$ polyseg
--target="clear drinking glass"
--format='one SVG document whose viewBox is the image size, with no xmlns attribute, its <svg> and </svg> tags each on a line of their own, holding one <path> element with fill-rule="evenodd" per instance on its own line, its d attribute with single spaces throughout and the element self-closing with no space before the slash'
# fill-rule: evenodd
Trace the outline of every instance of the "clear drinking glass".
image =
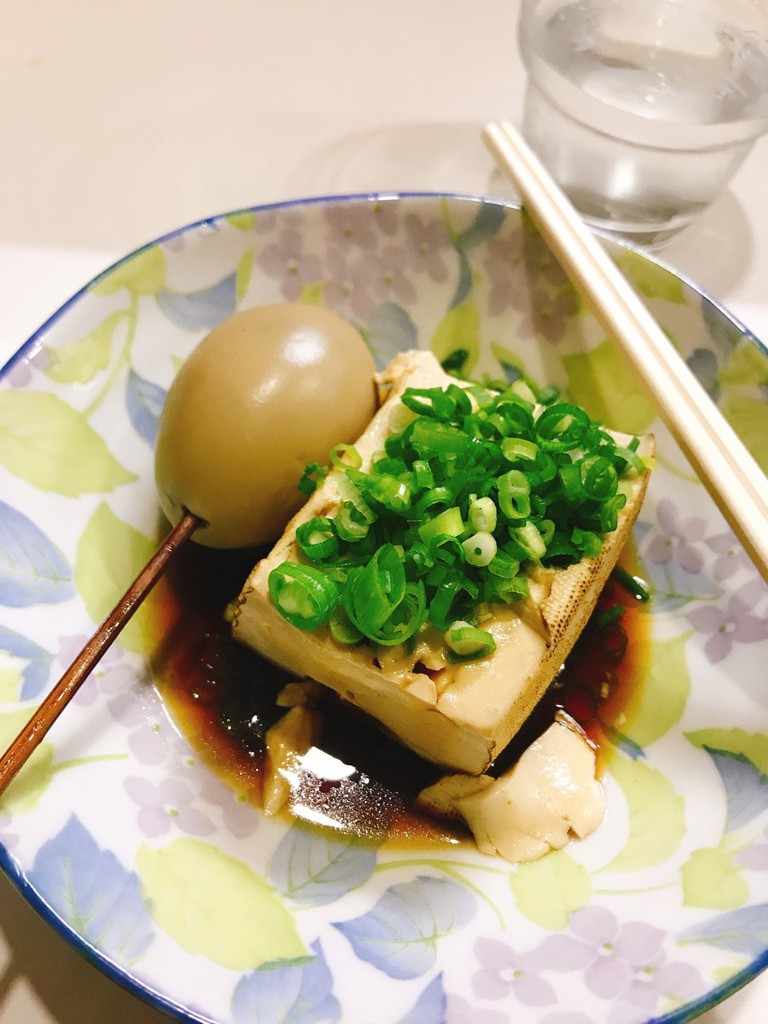
<svg viewBox="0 0 768 1024">
<path fill-rule="evenodd" d="M 658 247 L 687 225 L 717 197 L 768 125 L 768 0 L 523 0 L 519 25 L 519 46 L 528 74 L 523 127 L 527 139 L 588 222 L 650 247 Z"/>
</svg>

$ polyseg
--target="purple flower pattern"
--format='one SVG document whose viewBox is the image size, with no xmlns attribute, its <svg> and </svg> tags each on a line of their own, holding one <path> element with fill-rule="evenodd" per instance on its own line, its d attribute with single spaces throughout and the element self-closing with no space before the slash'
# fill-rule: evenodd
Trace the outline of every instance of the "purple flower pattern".
<svg viewBox="0 0 768 1024">
<path fill-rule="evenodd" d="M 706 544 L 717 556 L 712 567 L 713 578 L 719 582 L 732 578 L 735 574 L 744 569 L 752 569 L 752 564 L 748 556 L 731 531 L 727 531 L 708 538 Z"/>
<path fill-rule="evenodd" d="M 357 249 L 372 251 L 377 247 L 377 236 L 370 219 L 366 205 L 330 204 L 323 214 L 330 229 L 328 243 L 331 248 L 336 246 L 347 247 L 353 245 Z"/>
<path fill-rule="evenodd" d="M 372 211 L 378 231 L 383 235 L 391 238 L 396 234 L 399 226 L 399 217 L 396 202 L 385 199 L 378 199 L 373 202 L 369 209 Z"/>
<path fill-rule="evenodd" d="M 662 499 L 656 509 L 657 531 L 645 551 L 646 559 L 657 565 L 666 565 L 671 562 L 676 562 L 687 573 L 699 573 L 705 563 L 699 544 L 703 541 L 706 530 L 705 520 L 699 516 L 682 517 L 676 505 L 668 499 Z"/>
<path fill-rule="evenodd" d="M 532 323 L 535 333 L 544 337 L 549 343 L 556 344 L 567 336 L 570 321 L 578 313 L 578 300 L 575 292 L 572 287 L 567 286 L 550 296 L 543 292 L 533 292 L 531 299 L 531 313 Z"/>
<path fill-rule="evenodd" d="M 257 223 L 264 242 L 256 257 L 256 263 L 267 276 L 277 281 L 283 298 L 294 302 L 308 285 L 322 285 L 323 304 L 358 323 L 366 324 L 380 304 L 390 302 L 408 306 L 416 302 L 419 275 L 436 283 L 449 282 L 449 260 L 455 260 L 455 253 L 447 231 L 441 222 L 424 218 L 414 213 L 401 218 L 392 203 L 382 199 L 372 203 L 350 204 L 331 204 L 322 212 L 326 229 L 321 241 L 310 250 L 300 229 L 300 216 L 293 211 L 284 210 L 278 218 L 273 210 L 260 213 Z"/>
<path fill-rule="evenodd" d="M 325 288 L 324 297 L 329 307 L 343 313 L 347 308 L 356 319 L 363 321 L 369 320 L 377 306 L 386 301 L 410 302 L 415 296 L 415 287 L 403 270 L 402 250 L 394 245 L 388 245 L 380 252 L 363 253 L 347 252 L 341 248 L 329 250 L 326 258 L 328 267 L 332 270 L 331 281 Z"/>
<path fill-rule="evenodd" d="M 768 615 L 756 615 L 751 612 L 749 604 L 737 595 L 731 595 L 724 606 L 716 605 L 701 605 L 688 612 L 687 619 L 699 632 L 707 636 L 704 646 L 704 652 L 708 660 L 714 664 L 719 663 L 729 655 L 735 643 L 754 643 L 768 639 Z"/>
<path fill-rule="evenodd" d="M 685 619 L 703 637 L 703 653 L 711 664 L 718 664 L 728 657 L 738 645 L 759 643 L 768 640 L 768 587 L 731 531 L 721 531 L 707 536 L 707 523 L 702 516 L 682 514 L 677 505 L 667 498 L 662 498 L 655 511 L 656 520 L 646 538 L 642 549 L 648 571 L 657 588 L 657 599 L 671 607 L 686 604 Z M 690 582 L 693 577 L 700 578 L 694 587 Z"/>
<path fill-rule="evenodd" d="M 523 229 L 518 227 L 510 233 L 490 239 L 485 248 L 485 254 L 481 266 L 489 281 L 488 310 L 491 315 L 499 316 L 511 308 L 525 308 L 528 304 L 528 291 L 524 275 L 512 273 L 512 268 L 519 264 L 523 256 Z"/>
<path fill-rule="evenodd" d="M 238 839 L 253 835 L 259 820 L 258 811 L 210 772 L 202 769 L 194 776 L 182 779 L 180 774 L 197 763 L 185 741 L 178 735 L 159 700 L 151 691 L 138 700 L 134 689 L 136 677 L 119 645 L 106 652 L 98 668 L 82 686 L 74 700 L 82 705 L 93 704 L 101 694 L 107 697 L 106 706 L 112 718 L 128 730 L 127 744 L 137 763 L 152 768 L 164 768 L 165 773 L 157 782 L 135 775 L 126 780 L 125 790 L 139 808 L 137 819 L 142 834 L 153 837 L 164 836 L 173 826 L 181 831 L 198 836 L 211 835 L 215 827 L 210 817 L 196 807 L 198 801 L 218 807 L 224 828 Z M 70 663 L 86 642 L 86 636 L 73 635 L 62 637 L 59 643 L 58 658 L 62 666 Z"/>
<path fill-rule="evenodd" d="M 316 254 L 305 251 L 305 239 L 301 233 L 288 228 L 281 231 L 276 241 L 269 243 L 261 250 L 256 258 L 256 262 L 268 275 L 281 281 L 281 292 L 286 301 L 297 301 L 304 286 L 317 282 L 321 278 L 322 263 Z"/>
<path fill-rule="evenodd" d="M 519 954 L 509 945 L 496 939 L 480 938 L 475 945 L 475 954 L 482 967 L 472 978 L 473 991 L 481 998 L 498 1000 L 506 998 L 512 992 L 521 1003 L 531 1006 L 544 1006 L 553 1002 L 556 996 L 553 986 L 539 977 L 539 961 L 535 956 L 528 954 Z"/>
<path fill-rule="evenodd" d="M 166 836 L 173 826 L 190 835 L 201 836 L 211 835 L 215 830 L 213 822 L 194 805 L 194 792 L 188 784 L 180 779 L 166 778 L 156 784 L 138 776 L 129 776 L 124 783 L 125 790 L 139 808 L 137 819 L 139 827 L 146 837 L 155 838 Z"/>
<path fill-rule="evenodd" d="M 478 939 L 474 951 L 480 967 L 472 976 L 472 988 L 477 997 L 487 1000 L 514 999 L 525 1006 L 553 1006 L 558 1000 L 557 989 L 541 974 L 546 971 L 562 973 L 577 971 L 583 976 L 585 985 L 592 994 L 611 1005 L 605 1024 L 639 1024 L 648 1020 L 663 999 L 678 1004 L 693 998 L 705 988 L 703 979 L 697 970 L 685 962 L 669 959 L 663 949 L 669 935 L 662 929 L 641 921 L 620 922 L 609 909 L 593 905 L 573 914 L 569 923 L 569 933 L 548 935 L 535 949 L 520 953 L 497 939 Z M 553 1013 L 542 1020 L 542 1024 L 582 1024 L 583 1015 L 569 1011 Z"/>
<path fill-rule="evenodd" d="M 221 809 L 222 820 L 229 833 L 238 838 L 245 838 L 251 836 L 257 829 L 260 819 L 260 813 L 256 806 L 248 802 L 244 797 L 233 791 L 231 787 L 216 779 L 212 774 L 208 774 L 199 790 L 200 797 L 212 804 L 218 805 Z"/>
<path fill-rule="evenodd" d="M 443 225 L 437 220 L 426 222 L 416 214 L 408 214 L 404 219 L 404 225 L 408 241 L 405 252 L 408 259 L 408 265 L 416 274 L 426 273 L 432 281 L 439 283 L 448 279 L 448 269 L 444 256 L 450 244 L 447 233 Z"/>
<path fill-rule="evenodd" d="M 73 699 L 73 703 L 86 706 L 94 703 L 100 694 L 110 695 L 122 693 L 127 695 L 135 679 L 135 675 L 125 659 L 123 650 L 118 646 L 112 646 L 103 656 L 97 667 L 84 682 Z M 58 661 L 62 672 L 72 663 L 89 639 L 86 635 L 75 634 L 61 637 L 59 641 L 58 654 Z"/>
</svg>

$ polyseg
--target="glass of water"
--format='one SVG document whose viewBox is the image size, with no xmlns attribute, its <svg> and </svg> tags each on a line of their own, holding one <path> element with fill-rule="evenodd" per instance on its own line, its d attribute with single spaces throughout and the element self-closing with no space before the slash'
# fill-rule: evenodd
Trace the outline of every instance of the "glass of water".
<svg viewBox="0 0 768 1024">
<path fill-rule="evenodd" d="M 588 222 L 649 247 L 658 247 L 673 237 L 716 199 L 761 134 L 768 130 L 768 0 L 522 0 L 518 40 L 528 75 L 523 127 L 526 138 Z"/>
</svg>

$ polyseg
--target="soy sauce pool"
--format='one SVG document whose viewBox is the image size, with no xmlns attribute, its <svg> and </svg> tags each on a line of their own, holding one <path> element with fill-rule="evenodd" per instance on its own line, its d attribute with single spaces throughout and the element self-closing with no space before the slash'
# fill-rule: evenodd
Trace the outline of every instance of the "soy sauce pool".
<svg viewBox="0 0 768 1024">
<path fill-rule="evenodd" d="M 153 612 L 166 639 L 153 665 L 157 685 L 173 719 L 198 755 L 243 798 L 262 806 L 266 773 L 266 732 L 287 710 L 276 703 L 281 689 L 296 678 L 233 640 L 223 611 L 237 595 L 258 553 L 221 552 L 189 544 L 179 555 L 158 588 Z M 321 741 L 296 763 L 286 813 L 305 822 L 361 838 L 407 845 L 457 844 L 467 838 L 464 830 L 423 816 L 412 804 L 420 790 L 436 781 L 444 771 L 420 758 L 383 733 L 372 720 L 323 689 Z M 598 749 L 598 762 L 602 768 L 609 739 L 622 731 L 641 690 L 649 649 L 649 618 L 642 603 L 611 577 L 589 623 L 554 682 L 526 724 L 490 771 L 500 774 L 550 725 L 558 709 L 564 709 L 581 724 Z M 634 571 L 631 557 L 624 555 L 624 568 Z"/>
</svg>

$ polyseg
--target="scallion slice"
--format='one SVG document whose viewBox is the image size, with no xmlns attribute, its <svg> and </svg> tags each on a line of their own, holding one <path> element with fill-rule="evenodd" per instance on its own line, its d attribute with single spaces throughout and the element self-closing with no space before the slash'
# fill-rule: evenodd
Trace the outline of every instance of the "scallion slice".
<svg viewBox="0 0 768 1024">
<path fill-rule="evenodd" d="M 591 423 L 586 412 L 578 406 L 566 403 L 557 403 L 546 408 L 536 420 L 535 429 L 535 436 L 540 448 L 545 452 L 564 452 L 578 447 L 584 438 Z"/>
<path fill-rule="evenodd" d="M 643 603 L 646 603 L 650 600 L 651 592 L 647 584 L 639 577 L 628 572 L 620 566 L 615 566 L 611 574 L 625 589 Z"/>
<path fill-rule="evenodd" d="M 362 464 L 362 457 L 354 445 L 339 443 L 331 451 L 330 455 L 333 466 L 339 469 L 345 469 L 350 467 L 358 470 Z"/>
<path fill-rule="evenodd" d="M 327 517 L 313 517 L 313 518 L 299 526 L 296 532 L 297 543 L 303 554 L 312 561 L 319 562 L 325 562 L 337 555 L 339 550 L 339 542 L 334 521 Z"/>
<path fill-rule="evenodd" d="M 337 484 L 339 501 L 334 514 L 315 516 L 297 529 L 297 549 L 310 565 L 285 563 L 270 575 L 270 593 L 281 614 L 304 630 L 326 623 L 331 637 L 340 644 L 367 643 L 393 645 L 405 642 L 428 622 L 444 633 L 451 660 L 485 656 L 489 634 L 477 627 L 480 605 L 491 615 L 493 604 L 516 602 L 527 596 L 533 566 L 564 566 L 600 554 L 604 535 L 615 528 L 636 474 L 646 471 L 635 437 L 622 447 L 582 409 L 522 378 L 503 390 L 453 383 L 444 388 L 405 389 L 381 451 L 373 454 L 366 469 L 357 447 L 338 444 L 329 455 L 331 466 L 309 465 L 301 485 L 307 494 L 330 472 Z"/>
<path fill-rule="evenodd" d="M 493 636 L 487 631 L 479 629 L 462 620 L 458 620 L 453 622 L 445 634 L 446 643 L 453 655 L 455 660 L 475 660 L 490 655 L 495 649 L 496 645 Z"/>
<path fill-rule="evenodd" d="M 455 506 L 445 510 L 418 527 L 418 534 L 422 542 L 428 545 L 433 540 L 443 535 L 448 536 L 458 537 L 463 533 L 465 528 L 460 508 Z"/>
<path fill-rule="evenodd" d="M 499 507 L 506 517 L 511 520 L 517 520 L 524 519 L 530 515 L 531 509 L 530 491 L 531 487 L 529 479 L 521 471 L 512 469 L 497 479 Z"/>
<path fill-rule="evenodd" d="M 473 566 L 487 566 L 492 562 L 497 552 L 497 543 L 491 532 L 479 531 L 462 542 L 466 562 Z"/>
<path fill-rule="evenodd" d="M 268 579 L 268 590 L 274 605 L 288 622 L 300 629 L 308 631 L 316 630 L 328 620 L 338 604 L 339 596 L 338 587 L 332 578 L 315 567 L 285 562 L 271 570 Z"/>
<path fill-rule="evenodd" d="M 491 498 L 487 496 L 479 498 L 475 495 L 470 495 L 468 515 L 471 526 L 477 531 L 484 531 L 492 534 L 496 528 L 498 518 L 496 505 Z"/>
</svg>

